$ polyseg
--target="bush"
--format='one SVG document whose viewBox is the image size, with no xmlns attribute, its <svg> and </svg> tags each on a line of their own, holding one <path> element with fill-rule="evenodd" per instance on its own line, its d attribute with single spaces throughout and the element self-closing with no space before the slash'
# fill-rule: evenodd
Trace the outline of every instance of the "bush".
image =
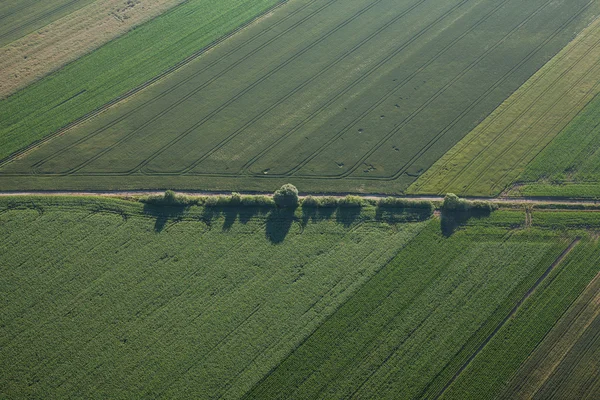
<svg viewBox="0 0 600 400">
<path fill-rule="evenodd" d="M 456 195 L 452 193 L 448 193 L 445 197 L 442 205 L 442 209 L 446 211 L 459 212 L 477 211 L 478 212 L 491 212 L 497 209 L 497 205 L 493 203 L 485 201 L 473 201 L 473 202 L 461 199 Z"/>
<path fill-rule="evenodd" d="M 274 193 L 273 199 L 275 203 L 278 207 L 285 208 L 294 208 L 298 206 L 299 202 L 298 191 L 296 187 L 290 184 L 285 184 L 279 189 Z"/>
<path fill-rule="evenodd" d="M 308 208 L 315 207 L 315 208 L 320 206 L 320 202 L 319 199 L 309 195 L 302 200 L 302 207 Z"/>
<path fill-rule="evenodd" d="M 161 206 L 187 206 L 199 203 L 199 199 L 194 199 L 184 195 L 178 194 L 171 190 L 167 190 L 163 195 L 152 195 L 140 200 L 145 203 L 150 204 Z"/>
<path fill-rule="evenodd" d="M 339 207 L 361 207 L 365 205 L 363 201 L 360 197 L 356 196 L 348 195 L 347 196 L 343 198 L 338 200 L 338 203 Z"/>
<path fill-rule="evenodd" d="M 432 202 L 424 200 L 417 200 L 403 199 L 391 197 L 381 198 L 377 203 L 377 206 L 383 208 L 403 208 L 420 209 L 427 210 L 433 213 L 434 206 Z"/>
</svg>

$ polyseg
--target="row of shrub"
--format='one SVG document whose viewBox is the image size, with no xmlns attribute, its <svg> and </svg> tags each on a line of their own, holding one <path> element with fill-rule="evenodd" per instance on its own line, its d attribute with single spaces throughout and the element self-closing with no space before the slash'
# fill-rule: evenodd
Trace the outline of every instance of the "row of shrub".
<svg viewBox="0 0 600 400">
<path fill-rule="evenodd" d="M 442 210 L 448 212 L 491 212 L 497 209 L 498 205 L 494 203 L 487 201 L 470 201 L 460 198 L 456 195 L 452 193 L 448 193 L 445 197 L 441 207 Z"/>
<path fill-rule="evenodd" d="M 236 206 L 295 208 L 299 206 L 306 208 L 357 208 L 367 206 L 398 209 L 405 208 L 420 209 L 433 212 L 435 206 L 429 201 L 402 199 L 391 197 L 376 199 L 366 199 L 353 195 L 348 195 L 344 197 L 324 196 L 308 196 L 303 199 L 299 198 L 296 188 L 291 185 L 285 185 L 272 196 L 258 195 L 242 195 L 236 192 L 230 195 L 212 196 L 188 196 L 168 190 L 162 195 L 154 195 L 141 199 L 145 203 L 160 206 L 190 206 L 195 205 L 209 207 L 238 207 Z"/>
</svg>

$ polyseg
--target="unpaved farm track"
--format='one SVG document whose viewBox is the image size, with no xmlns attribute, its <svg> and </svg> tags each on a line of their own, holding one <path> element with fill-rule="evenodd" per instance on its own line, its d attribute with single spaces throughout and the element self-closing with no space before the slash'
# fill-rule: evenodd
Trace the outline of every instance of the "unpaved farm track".
<svg viewBox="0 0 600 400">
<path fill-rule="evenodd" d="M 87 196 L 110 197 L 136 197 L 154 195 L 161 195 L 165 191 L 151 190 L 145 191 L 141 190 L 137 191 L 120 191 L 9 191 L 0 192 L 0 197 L 19 196 L 69 196 L 78 197 Z M 560 199 L 527 197 L 519 198 L 496 198 L 464 197 L 463 199 L 471 201 L 488 201 L 500 205 L 522 204 L 541 205 L 585 205 L 589 206 L 600 205 L 597 200 Z M 442 202 L 445 198 L 441 196 L 393 196 L 377 194 L 351 194 L 363 199 L 370 200 L 375 200 L 390 197 L 394 197 L 407 200 L 426 200 L 436 202 Z M 199 197 L 229 195 L 232 192 L 224 191 L 177 191 L 177 193 L 192 197 Z M 332 197 L 341 198 L 349 194 L 347 193 L 315 194 L 301 193 L 300 198 L 309 196 L 318 197 Z M 272 193 L 250 192 L 237 192 L 243 195 L 261 195 L 272 196 Z"/>
</svg>

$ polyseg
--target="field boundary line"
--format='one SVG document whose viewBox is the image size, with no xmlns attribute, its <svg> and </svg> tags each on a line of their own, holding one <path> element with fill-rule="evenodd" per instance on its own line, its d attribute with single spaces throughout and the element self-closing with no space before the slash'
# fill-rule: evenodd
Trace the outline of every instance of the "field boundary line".
<svg viewBox="0 0 600 400">
<path fill-rule="evenodd" d="M 241 127 L 237 129 L 231 134 L 220 142 L 201 157 L 188 166 L 177 172 L 181 174 L 189 172 L 236 137 L 248 127 L 252 125 L 257 121 L 284 102 L 300 90 L 304 88 L 349 56 L 390 27 L 428 0 L 419 0 L 393 18 L 336 59 L 335 61 L 327 66 L 317 73 L 310 77 L 279 100 L 260 113 Z M 351 85 L 355 84 L 355 80 Z M 347 86 L 344 90 L 348 90 Z"/>
<path fill-rule="evenodd" d="M 537 101 L 543 97 L 548 91 L 553 89 L 555 84 L 567 75 L 576 65 L 571 66 L 573 67 L 565 71 L 549 86 L 538 96 L 532 104 L 528 107 L 504 129 L 477 154 L 476 159 L 481 154 L 490 148 L 499 140 L 508 129 L 518 122 L 520 118 L 532 109 L 536 105 Z M 561 96 L 549 105 L 542 115 L 535 120 L 528 128 L 505 148 L 501 153 L 494 157 L 494 161 L 505 154 L 516 145 L 519 140 L 525 137 L 526 133 L 530 132 L 536 125 L 540 121 L 558 105 L 562 101 L 564 96 Z M 571 111 L 577 109 L 579 105 L 600 83 L 599 82 L 587 91 L 583 97 L 573 106 L 569 110 L 561 119 L 551 126 L 545 133 L 547 133 L 565 119 Z M 574 85 L 570 85 L 564 93 L 569 93 L 578 88 L 577 84 L 583 81 L 600 63 L 599 59 L 578 79 Z M 487 172 L 493 163 L 488 163 L 478 178 L 469 183 L 465 190 L 470 190 L 475 183 Z M 498 181 L 502 180 L 512 170 L 508 170 Z M 529 154 L 530 149 L 518 160 L 520 161 Z M 475 158 L 470 160 L 469 167 L 474 162 Z M 459 174 L 462 174 L 466 167 L 461 170 Z M 492 187 L 493 188 L 497 187 L 497 183 Z M 448 187 L 447 185 L 444 189 L 445 191 Z M 542 135 L 542 139 L 546 136 Z"/>
<path fill-rule="evenodd" d="M 174 65 L 149 80 L 117 97 L 101 106 L 67 124 L 54 132 L 38 140 L 0 160 L 0 167 L 23 155 L 56 137 L 61 135 L 72 128 L 96 116 L 116 104 L 134 95 L 165 77 L 178 70 L 204 54 L 210 50 L 251 25 L 265 16 L 288 3 L 291 0 L 279 0 L 277 3 L 225 35 L 215 40 Z M 171 12 L 186 3 L 182 3 L 167 12 Z"/>
<path fill-rule="evenodd" d="M 200 120 L 153 153 L 135 167 L 127 172 L 132 173 L 135 171 L 141 170 L 164 152 L 184 138 L 197 128 L 201 126 L 236 101 L 297 59 L 320 44 L 346 26 L 385 0 L 376 0 L 370 3 L 341 22 L 335 27 L 312 42 L 270 71 L 259 78 L 208 114 Z"/>
<path fill-rule="evenodd" d="M 515 103 L 525 96 L 531 89 L 535 85 L 542 80 L 548 74 L 558 67 L 559 64 L 569 55 L 579 47 L 577 46 L 591 34 L 592 30 L 580 38 L 580 42 L 572 46 L 561 54 L 557 54 L 556 58 L 548 62 L 554 61 L 553 65 L 543 69 L 533 76 L 524 85 L 530 84 L 523 90 L 517 90 L 512 99 L 510 97 L 501 105 L 490 116 L 488 121 L 484 120 L 481 124 L 483 126 L 479 132 L 470 138 L 465 137 L 466 139 L 465 143 L 460 145 L 462 149 L 466 148 L 473 142 L 481 137 L 487 129 L 513 107 Z M 459 153 L 458 152 L 448 157 L 439 167 L 445 167 L 456 158 Z M 425 186 L 428 185 L 432 178 L 430 177 L 422 181 L 421 186 Z"/>
<path fill-rule="evenodd" d="M 342 174 L 324 176 L 326 175 L 313 176 L 317 178 L 338 179 L 347 177 L 351 174 L 382 145 L 409 122 L 457 81 L 488 55 L 490 54 L 510 36 L 527 23 L 553 1 L 549 0 L 543 5 L 537 9 L 523 21 L 513 28 L 494 45 L 487 49 L 457 75 L 441 88 L 437 91 L 399 124 L 397 125 L 381 139 L 375 145 L 356 161 L 352 167 Z M 309 162 L 320 154 L 346 132 L 343 132 L 331 140 L 324 146 L 309 157 L 305 161 L 295 168 L 293 174 L 303 167 Z M 470 32 L 469 31 L 451 44 L 448 49 L 457 43 Z M 300 177 L 314 177 L 311 175 L 297 175 Z M 421 68 L 418 72 L 422 72 Z"/>
<path fill-rule="evenodd" d="M 526 300 L 527 301 L 540 285 L 565 259 L 577 245 L 581 242 L 582 238 L 578 235 L 555 260 L 515 305 L 508 314 L 465 362 L 434 398 L 436 400 L 440 398 L 485 347 L 505 325 L 519 310 Z"/>
<path fill-rule="evenodd" d="M 285 17 L 280 20 L 241 44 L 192 74 L 190 76 L 173 86 L 168 88 L 157 95 L 137 106 L 123 115 L 115 119 L 108 124 L 93 131 L 69 145 L 33 164 L 34 168 L 38 167 L 60 155 L 81 144 L 123 121 L 148 105 L 160 99 L 181 87 L 191 80 L 205 72 L 217 64 L 238 51 L 242 48 L 286 21 L 313 4 L 317 0 L 314 0 Z M 282 37 L 307 21 L 338 0 L 328 0 L 330 1 L 309 14 L 247 54 L 237 61 L 225 69 L 219 72 L 190 93 L 178 99 L 172 104 L 145 122 L 137 128 L 127 134 L 116 143 L 107 148 L 101 150 L 107 152 L 134 135 L 138 132 L 151 124 L 170 111 L 174 109 L 182 103 L 201 91 L 228 72 L 269 45 Z M 93 157 L 99 157 L 105 153 L 97 153 L 89 159 L 80 164 L 80 166 L 93 161 Z M 79 167 L 77 166 L 66 171 L 66 174 Z M 188 62 L 194 61 L 197 57 Z"/>
<path fill-rule="evenodd" d="M 412 115 L 410 116 L 383 138 L 350 169 L 343 175 L 339 176 L 346 177 L 356 171 L 360 166 L 365 161 L 386 142 L 417 116 L 425 108 L 451 86 L 466 75 L 477 64 L 491 54 L 495 49 L 501 45 L 512 35 L 527 24 L 535 17 L 546 7 L 552 3 L 548 2 L 538 9 L 525 20 L 512 30 L 500 41 L 485 52 L 481 57 L 476 60 L 431 98 Z M 405 170 L 444 135 L 444 129 L 442 133 L 437 135 L 413 157 L 405 167 L 390 177 L 371 177 L 373 178 L 365 177 L 365 179 L 374 180 L 386 180 L 395 179 L 406 171 Z M 593 3 L 591 1 L 577 13 L 570 18 L 563 24 L 548 38 L 526 56 L 522 63 L 527 61 L 548 42 L 559 33 L 581 13 Z M 501 80 L 508 78 L 513 71 L 511 69 Z"/>
<path fill-rule="evenodd" d="M 248 161 L 239 172 L 240 174 L 246 171 L 257 161 L 272 149 L 299 129 L 316 117 L 322 112 L 350 90 L 367 78 L 380 67 L 397 55 L 408 46 L 412 44 L 430 29 L 464 4 L 464 2 L 452 8 L 447 12 L 422 29 L 406 41 L 391 54 L 387 56 L 381 61 L 325 103 L 306 118 L 295 126 Z M 407 83 L 407 79 L 405 79 L 381 99 L 377 102 L 384 101 L 391 96 L 400 87 Z M 347 130 L 366 114 L 362 113 L 359 117 L 342 129 Z M 286 172 L 271 176 L 285 176 L 294 172 L 294 167 Z M 373 105 L 369 107 L 370 112 L 374 109 Z M 434 58 L 438 57 L 442 54 L 438 53 Z M 249 174 L 253 176 L 257 176 L 257 174 Z M 411 76 L 415 76 L 414 72 Z"/>
</svg>

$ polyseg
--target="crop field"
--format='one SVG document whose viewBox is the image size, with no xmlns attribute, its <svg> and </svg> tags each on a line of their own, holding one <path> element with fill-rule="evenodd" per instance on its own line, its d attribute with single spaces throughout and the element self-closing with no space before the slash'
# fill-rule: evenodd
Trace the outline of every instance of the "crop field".
<svg viewBox="0 0 600 400">
<path fill-rule="evenodd" d="M 522 366 L 500 398 L 507 399 L 539 399 L 566 398 L 575 395 L 580 399 L 595 399 L 600 397 L 599 375 L 600 371 L 600 343 L 598 339 L 600 331 L 600 273 L 592 281 L 568 311 L 560 320 L 536 350 Z"/>
<path fill-rule="evenodd" d="M 512 390 L 515 384 L 521 377 L 519 367 L 527 368 L 526 360 L 540 360 L 541 354 L 533 351 L 539 346 L 548 346 L 550 342 L 544 342 L 546 337 L 551 338 L 562 332 L 556 331 L 555 325 L 563 316 L 572 304 L 574 308 L 578 307 L 576 300 L 583 291 L 582 298 L 591 295 L 585 289 L 594 286 L 597 282 L 588 285 L 600 271 L 600 251 L 596 234 L 582 231 L 583 228 L 597 230 L 597 224 L 600 220 L 597 212 L 581 212 L 575 211 L 559 212 L 539 211 L 533 213 L 533 227 L 557 234 L 569 229 L 577 242 L 563 262 L 548 275 L 514 315 L 497 333 L 447 389 L 441 399 L 462 399 L 503 398 L 512 393 L 519 398 Z M 585 339 L 589 346 L 587 350 L 572 355 L 567 365 L 575 366 L 598 352 L 598 343 Z M 571 375 L 560 371 L 556 371 L 555 378 L 571 380 L 572 389 L 587 379 L 586 371 L 579 370 Z M 595 389 L 588 387 L 588 393 Z"/>
<path fill-rule="evenodd" d="M 79 198 L 65 199 L 0 199 L 0 391 L 5 398 L 60 398 L 75 394 L 84 398 L 160 397 L 172 398 L 237 398 L 376 272 L 382 268 L 412 238 L 427 226 L 427 221 L 392 225 L 342 210 L 332 214 L 290 217 L 271 210 L 199 209 L 163 211 L 131 202 Z"/>
<path fill-rule="evenodd" d="M 289 181 L 308 191 L 334 191 L 399 193 L 477 125 L 588 25 L 600 7 L 596 1 L 510 0 L 346 0 L 292 0 L 205 54 L 106 111 L 1 164 L 0 185 L 6 189 L 78 189 L 189 188 L 247 190 L 264 190 Z M 10 138 L 3 150 L 6 155 L 50 134 L 85 112 L 83 86 L 63 98 L 57 109 L 17 100 L 0 108 L 0 118 L 6 116 L 0 135 Z M 22 96 L 34 96 L 32 89 Z M 109 73 L 112 82 L 119 78 Z"/>
<path fill-rule="evenodd" d="M 150 82 L 162 73 L 170 71 L 184 59 L 200 55 L 213 44 L 277 4 L 277 0 L 190 0 L 129 32 L 0 102 L 0 159 L 4 160 L 8 156 L 66 126 L 79 118 L 99 110 L 108 103 L 116 101 L 127 93 Z"/>
<path fill-rule="evenodd" d="M 559 134 L 569 123 L 600 91 L 600 19 L 597 19 L 572 42 L 451 150 L 409 188 L 410 193 L 442 193 L 451 192 L 464 195 L 481 196 L 496 196 L 512 183 L 526 170 L 525 176 L 530 176 L 536 172 L 557 172 L 562 167 L 568 170 L 578 168 L 564 163 L 573 155 L 564 145 L 586 147 L 578 140 L 573 140 L 574 130 L 578 133 L 580 124 L 568 131 L 572 133 Z M 534 167 L 527 166 L 538 154 L 544 151 L 533 163 Z M 599 165 L 597 160 L 589 160 L 590 165 Z M 556 158 L 559 154 L 563 163 L 559 165 Z M 586 132 L 588 140 L 594 132 Z M 586 115 L 591 115 L 594 111 L 588 111 Z M 556 138 L 557 144 L 552 140 Z"/>
<path fill-rule="evenodd" d="M 402 209 L 394 221 L 373 207 L 282 211 L 275 208 L 231 207 L 160 207 L 131 201 L 78 197 L 0 198 L 0 369 L 0 392 L 10 397 L 57 398 L 75 392 L 84 397 L 249 398 L 436 398 L 489 398 L 501 394 L 508 382 L 569 307 L 591 307 L 594 303 L 574 300 L 589 298 L 599 279 L 586 286 L 600 270 L 600 248 L 589 230 L 600 228 L 600 212 L 534 211 L 532 227 L 527 227 L 523 210 L 501 210 L 487 216 L 449 224 L 447 217 L 426 219 L 416 210 Z M 598 346 L 592 337 L 580 336 L 592 350 L 581 362 L 592 363 Z M 580 368 L 568 376 L 570 388 L 586 378 Z M 552 387 L 564 390 L 562 381 L 548 380 Z"/>
<path fill-rule="evenodd" d="M 600 96 L 597 96 L 527 167 L 517 180 L 517 186 L 509 193 L 515 195 L 577 197 L 591 197 L 595 198 L 600 196 Z"/>
<path fill-rule="evenodd" d="M 82 7 L 93 2 L 95 0 L 3 0 L 0 5 L 0 48 L 14 40 L 17 39 Z"/>
<path fill-rule="evenodd" d="M 0 100 L 10 95 L 60 68 L 134 28 L 142 23 L 159 15 L 175 5 L 179 4 L 184 0 L 95 0 L 94 2 L 35 31 L 0 48 Z"/>
</svg>

